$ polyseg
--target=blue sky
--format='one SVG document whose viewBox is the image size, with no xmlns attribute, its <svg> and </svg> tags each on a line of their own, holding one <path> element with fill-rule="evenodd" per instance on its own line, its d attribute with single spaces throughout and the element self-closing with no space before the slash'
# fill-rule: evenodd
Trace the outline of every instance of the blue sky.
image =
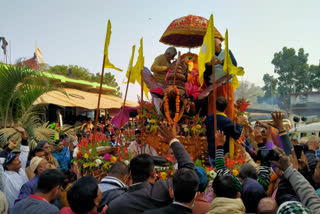
<svg viewBox="0 0 320 214">
<path fill-rule="evenodd" d="M 62 64 L 69 65 L 74 64 L 88 68 L 90 72 L 101 72 L 101 68 L 105 36 L 108 18 L 112 23 L 112 33 L 109 51 L 111 62 L 125 70 L 127 69 L 132 45 L 136 44 L 138 49 L 140 37 L 144 37 L 144 44 L 145 66 L 150 67 L 155 57 L 163 53 L 168 46 L 158 42 L 161 36 L 172 20 L 190 14 L 202 16 L 208 18 L 213 12 L 216 26 L 223 36 L 227 27 L 229 31 L 229 45 L 235 56 L 239 65 L 245 68 L 246 74 L 242 79 L 250 81 L 263 86 L 262 76 L 266 73 L 273 73 L 273 66 L 271 62 L 274 53 L 280 51 L 283 47 L 304 48 L 309 55 L 309 64 L 318 64 L 320 57 L 320 30 L 319 26 L 320 14 L 320 1 L 314 0 L 303 1 L 293 0 L 271 0 L 267 1 L 247 0 L 218 1 L 214 0 L 194 0 L 172 1 L 164 0 L 160 1 L 148 0 L 23 0 L 0 0 L 0 36 L 5 36 L 11 44 L 12 51 L 11 58 L 13 62 L 20 57 L 31 57 L 34 51 L 35 41 L 42 52 L 45 62 L 51 65 Z M 135 100 L 140 91 L 138 85 L 130 85 L 128 99 Z M 121 73 L 117 71 L 107 70 L 113 72 L 124 93 L 125 85 L 121 83 L 125 80 L 125 72 Z M 3 55 L 1 51 L 0 60 L 3 61 Z M 181 48 L 182 53 L 189 50 Z M 198 48 L 192 51 L 198 53 Z"/>
</svg>

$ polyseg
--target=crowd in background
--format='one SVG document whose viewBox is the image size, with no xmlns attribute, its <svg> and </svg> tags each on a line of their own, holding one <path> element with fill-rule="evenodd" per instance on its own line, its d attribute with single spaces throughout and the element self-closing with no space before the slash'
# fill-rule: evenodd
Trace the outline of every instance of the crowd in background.
<svg viewBox="0 0 320 214">
<path fill-rule="evenodd" d="M 166 180 L 158 178 L 155 169 L 152 147 L 147 150 L 139 150 L 140 146 L 136 147 L 137 156 L 133 157 L 128 165 L 120 161 L 114 163 L 110 169 L 107 176 L 100 181 L 91 176 L 78 177 L 73 171 L 72 160 L 74 149 L 82 138 L 92 138 L 93 125 L 91 120 L 84 121 L 80 129 L 82 133 L 74 136 L 61 135 L 57 141 L 53 144 L 43 141 L 38 142 L 37 146 L 30 151 L 28 143 L 28 137 L 24 129 L 20 127 L 14 127 L 21 135 L 22 140 L 19 149 L 14 141 L 9 138 L 8 143 L 1 152 L 0 213 L 40 213 L 82 214 L 87 213 L 131 214 L 146 213 L 192 213 L 196 214 L 213 213 L 258 213 L 262 214 L 283 213 L 320 213 L 320 181 L 319 140 L 315 135 L 306 140 L 290 139 L 282 123 L 283 115 L 279 113 L 272 113 L 273 122 L 269 124 L 258 122 L 254 128 L 238 119 L 239 124 L 233 124 L 233 129 L 227 128 L 218 123 L 218 131 L 214 133 L 208 126 L 208 136 L 210 163 L 215 170 L 216 176 L 213 182 L 209 184 L 207 173 L 202 167 L 196 166 L 187 151 L 174 134 L 172 129 L 163 123 L 159 129 L 162 140 L 170 146 L 169 153 L 175 158 L 177 169 L 172 178 Z M 123 145 L 128 141 L 124 140 L 124 132 L 130 132 L 133 140 L 126 146 L 141 144 L 140 132 L 136 127 L 120 129 L 113 128 L 108 119 L 106 124 L 99 124 L 97 133 L 110 142 L 112 146 Z M 237 128 L 245 133 L 245 144 L 236 148 L 246 158 L 237 175 L 226 167 L 225 155 L 229 152 L 229 137 L 237 138 Z M 217 109 L 223 111 L 225 107 L 217 104 Z"/>
</svg>

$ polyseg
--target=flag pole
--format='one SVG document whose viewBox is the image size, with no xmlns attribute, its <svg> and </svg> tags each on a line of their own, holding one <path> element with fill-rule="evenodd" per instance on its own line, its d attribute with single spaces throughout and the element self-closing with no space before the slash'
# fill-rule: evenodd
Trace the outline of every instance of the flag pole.
<svg viewBox="0 0 320 214">
<path fill-rule="evenodd" d="M 213 62 L 212 67 L 212 78 L 213 96 L 213 105 L 214 123 L 214 137 L 217 131 L 217 125 L 216 108 L 216 88 L 215 71 L 215 62 L 214 64 L 215 58 L 215 43 L 214 28 L 214 24 L 213 24 L 212 28 L 212 32 L 211 32 L 213 36 L 214 40 L 212 43 L 212 58 Z M 215 149 L 216 151 L 217 146 L 215 143 Z M 214 19 L 213 22 L 214 23 Z"/>
<path fill-rule="evenodd" d="M 143 70 L 141 70 L 141 97 L 140 104 L 141 114 L 143 114 L 143 89 L 144 85 L 143 78 Z M 144 123 L 143 125 L 143 121 L 141 118 L 141 153 L 143 153 L 143 137 L 144 133 L 143 129 Z"/>
<path fill-rule="evenodd" d="M 95 136 L 96 136 L 97 128 L 98 119 L 99 115 L 100 105 L 102 89 L 103 82 L 104 72 L 105 61 L 106 55 L 104 54 L 102 66 L 101 78 L 100 83 L 99 94 L 98 98 L 98 102 L 96 111 L 96 115 L 95 119 L 94 128 L 92 144 L 94 144 L 96 139 Z"/>
<path fill-rule="evenodd" d="M 126 102 L 127 95 L 129 84 L 130 80 L 129 82 L 131 75 L 131 69 L 128 76 L 128 78 L 125 94 L 124 101 L 121 111 L 120 122 L 120 126 L 119 128 L 123 127 L 122 126 L 122 122 L 123 118 L 124 109 Z"/>
</svg>

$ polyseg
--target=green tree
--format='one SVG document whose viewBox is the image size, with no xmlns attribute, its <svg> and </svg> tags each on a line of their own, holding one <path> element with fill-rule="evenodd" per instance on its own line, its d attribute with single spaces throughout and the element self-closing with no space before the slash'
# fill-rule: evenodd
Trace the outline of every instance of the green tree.
<svg viewBox="0 0 320 214">
<path fill-rule="evenodd" d="M 100 73 L 96 73 L 94 74 L 89 72 L 86 68 L 75 65 L 70 65 L 68 66 L 64 65 L 60 65 L 50 66 L 47 70 L 45 65 L 39 67 L 44 70 L 41 71 L 46 71 L 57 74 L 66 76 L 70 76 L 72 78 L 81 79 L 100 83 L 101 78 L 101 74 Z M 104 73 L 103 83 L 105 84 L 117 88 L 117 91 L 110 94 L 120 97 L 122 97 L 122 93 L 120 91 L 120 87 L 116 81 L 115 76 L 109 72 Z"/>
<path fill-rule="evenodd" d="M 296 49 L 284 47 L 280 52 L 274 54 L 274 57 L 271 63 L 275 66 L 274 71 L 278 76 L 278 82 L 279 80 L 278 88 L 278 92 L 281 97 L 288 97 L 288 94 L 295 92 L 305 92 L 312 91 L 311 76 L 309 69 L 309 65 L 307 64 L 308 58 L 308 54 L 304 52 L 304 48 L 300 48 L 297 53 L 295 50 Z"/>
<path fill-rule="evenodd" d="M 265 93 L 264 96 L 267 97 L 271 97 L 278 96 L 278 79 L 274 78 L 274 76 L 269 74 L 264 74 L 263 78 L 264 84 L 265 85 L 261 88 L 263 89 Z"/>
<path fill-rule="evenodd" d="M 2 128 L 0 131 L 0 142 L 6 142 L 6 137 L 14 135 L 19 136 L 14 130 L 9 128 L 12 122 L 25 128 L 30 138 L 39 135 L 36 132 L 37 127 L 41 126 L 41 115 L 43 108 L 43 106 L 33 104 L 42 94 L 55 90 L 61 90 L 55 85 L 53 81 L 43 76 L 38 72 L 25 67 L 15 66 L 0 65 L 0 89 L 1 93 L 0 100 L 0 115 Z M 43 136 L 50 136 L 47 138 L 41 140 L 48 140 L 48 138 L 53 137 L 54 132 L 46 130 L 39 130 Z"/>
<path fill-rule="evenodd" d="M 309 69 L 310 71 L 311 79 L 311 83 L 314 89 L 319 90 L 320 90 L 320 65 L 316 66 L 317 65 L 311 65 Z"/>
</svg>

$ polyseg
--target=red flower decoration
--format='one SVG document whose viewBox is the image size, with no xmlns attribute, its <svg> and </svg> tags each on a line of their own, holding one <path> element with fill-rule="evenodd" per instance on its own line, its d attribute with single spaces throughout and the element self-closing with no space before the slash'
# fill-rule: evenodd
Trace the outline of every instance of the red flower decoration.
<svg viewBox="0 0 320 214">
<path fill-rule="evenodd" d="M 168 156 L 166 156 L 166 159 L 171 162 L 172 162 L 172 158 Z"/>
<path fill-rule="evenodd" d="M 80 152 L 78 152 L 77 155 L 77 159 L 81 159 L 83 156 L 84 155 Z"/>
</svg>

